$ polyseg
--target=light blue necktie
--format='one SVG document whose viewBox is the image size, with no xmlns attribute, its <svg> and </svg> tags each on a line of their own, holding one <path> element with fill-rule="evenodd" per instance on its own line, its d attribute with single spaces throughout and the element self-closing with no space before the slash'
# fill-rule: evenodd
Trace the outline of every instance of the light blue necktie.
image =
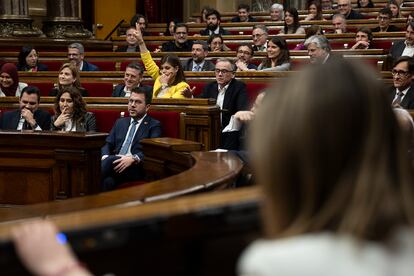
<svg viewBox="0 0 414 276">
<path fill-rule="evenodd" d="M 126 139 L 119 152 L 120 155 L 126 155 L 131 144 L 134 136 L 138 121 L 133 120 L 131 124 L 132 124 L 130 130 Z"/>
</svg>

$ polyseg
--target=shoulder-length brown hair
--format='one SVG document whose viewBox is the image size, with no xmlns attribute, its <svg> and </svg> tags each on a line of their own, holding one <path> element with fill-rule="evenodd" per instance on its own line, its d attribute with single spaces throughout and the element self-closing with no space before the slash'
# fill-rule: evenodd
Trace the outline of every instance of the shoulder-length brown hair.
<svg viewBox="0 0 414 276">
<path fill-rule="evenodd" d="M 82 97 L 80 92 L 77 88 L 73 87 L 62 87 L 64 88 L 60 89 L 56 97 L 55 98 L 54 107 L 55 115 L 58 116 L 62 113 L 59 104 L 61 96 L 65 93 L 69 93 L 70 96 L 73 102 L 73 113 L 72 118 L 73 122 L 79 123 L 84 121 L 85 119 L 85 115 L 87 112 L 87 107 L 85 102 Z"/>
<path fill-rule="evenodd" d="M 60 84 L 59 79 L 59 75 L 62 70 L 68 67 L 72 74 L 75 79 L 74 83 L 71 85 L 75 87 L 75 88 L 82 89 L 80 81 L 80 74 L 78 69 L 75 64 L 69 63 L 65 63 L 60 67 L 58 75 L 58 82 L 57 82 L 59 91 L 60 90 L 62 90 L 63 86 Z"/>
<path fill-rule="evenodd" d="M 283 38 L 279 36 L 273 36 L 267 43 L 271 42 L 273 43 L 280 48 L 280 54 L 277 56 L 276 61 L 276 66 L 278 66 L 284 63 L 290 62 L 290 55 L 287 43 L 284 38 Z M 268 68 L 272 67 L 272 62 L 270 58 L 266 57 L 266 58 L 263 62 L 263 68 Z"/>
<path fill-rule="evenodd" d="M 269 91 L 253 126 L 251 148 L 259 183 L 263 186 L 265 198 L 264 216 L 267 233 L 272 236 L 287 236 L 307 233 L 328 231 L 336 233 L 346 233 L 363 240 L 385 241 L 393 231 L 402 226 L 413 225 L 414 195 L 410 162 L 408 160 L 407 142 L 400 130 L 379 77 L 363 64 L 354 64 L 347 60 L 333 61 L 305 70 L 277 89 Z"/>
</svg>

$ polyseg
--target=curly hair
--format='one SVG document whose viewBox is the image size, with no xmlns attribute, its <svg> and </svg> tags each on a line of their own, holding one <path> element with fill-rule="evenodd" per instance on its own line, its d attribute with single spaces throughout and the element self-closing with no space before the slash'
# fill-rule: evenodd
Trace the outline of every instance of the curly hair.
<svg viewBox="0 0 414 276">
<path fill-rule="evenodd" d="M 87 109 L 86 104 L 81 95 L 80 91 L 75 87 L 64 87 L 64 88 L 60 90 L 55 98 L 54 107 L 55 115 L 58 116 L 62 113 L 59 104 L 61 96 L 65 93 L 69 93 L 70 96 L 73 102 L 73 110 L 72 119 L 74 123 L 80 123 L 84 121 L 85 119 L 85 114 L 87 113 Z"/>
</svg>

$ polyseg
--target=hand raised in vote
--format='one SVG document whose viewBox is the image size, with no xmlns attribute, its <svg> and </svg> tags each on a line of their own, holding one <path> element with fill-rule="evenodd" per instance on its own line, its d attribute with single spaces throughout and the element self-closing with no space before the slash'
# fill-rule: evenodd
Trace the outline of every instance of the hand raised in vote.
<svg viewBox="0 0 414 276">
<path fill-rule="evenodd" d="M 136 23 L 135 30 L 134 34 L 139 44 L 140 43 L 144 43 L 144 41 L 141 28 L 140 27 L 138 24 L 139 23 Z"/>
</svg>

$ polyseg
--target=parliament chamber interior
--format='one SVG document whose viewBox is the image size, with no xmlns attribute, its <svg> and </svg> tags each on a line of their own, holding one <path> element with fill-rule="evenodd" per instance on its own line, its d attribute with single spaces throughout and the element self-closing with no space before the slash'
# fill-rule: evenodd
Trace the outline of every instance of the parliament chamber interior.
<svg viewBox="0 0 414 276">
<path fill-rule="evenodd" d="M 259 93 L 277 93 L 280 82 L 293 78 L 313 61 L 305 43 L 309 30 L 318 29 L 317 35 L 325 37 L 329 42 L 331 54 L 349 60 L 364 63 L 374 70 L 384 86 L 392 86 L 394 73 L 392 47 L 414 33 L 409 24 L 414 16 L 414 0 L 404 0 L 398 10 L 399 14 L 388 19 L 395 31 L 370 32 L 384 21 L 377 20 L 390 1 L 372 0 L 373 7 L 361 7 L 358 0 L 351 0 L 352 9 L 363 16 L 358 19 L 346 19 L 346 31 L 338 31 L 331 16 L 340 13 L 342 1 L 256 0 L 219 1 L 113 0 L 15 0 L 0 2 L 0 63 L 17 65 L 17 79 L 12 71 L 1 70 L 0 115 L 4 118 L 13 111 L 22 109 L 24 90 L 9 95 L 5 73 L 20 84 L 38 88 L 38 109 L 52 117 L 52 130 L 39 130 L 38 123 L 29 131 L 17 121 L 24 119 L 23 113 L 16 119 L 17 129 L 0 129 L 0 239 L 2 250 L 0 262 L 4 275 L 31 275 L 20 259 L 11 239 L 12 228 L 39 218 L 52 221 L 64 235 L 78 258 L 93 275 L 235 275 L 239 257 L 248 244 L 264 235 L 261 208 L 265 196 L 248 161 L 240 157 L 239 152 L 249 151 L 242 142 L 235 147 L 225 146 L 228 138 L 223 121 L 238 111 L 251 110 Z M 135 92 L 126 88 L 133 80 L 127 75 L 132 65 L 141 68 L 139 87 L 149 87 L 152 100 L 146 115 L 160 122 L 161 132 L 156 136 L 147 135 L 139 142 L 141 158 L 134 159 L 145 172 L 145 178 L 124 181 L 108 192 L 102 187 L 101 164 L 105 158 L 101 150 L 108 142 L 118 122 L 134 114 L 132 96 Z M 72 132 L 73 124 L 53 130 L 62 114 L 62 96 L 69 93 L 61 84 L 65 64 L 76 64 L 76 54 L 69 54 L 68 49 L 76 49 L 82 58 L 76 79 L 87 93 L 81 97 L 85 113 L 93 113 L 97 131 L 81 131 L 78 124 Z M 182 70 L 189 97 L 182 92 L 179 96 L 164 97 L 163 72 L 166 58 L 172 56 L 180 62 L 179 69 L 193 63 L 199 58 L 194 45 L 201 45 L 202 63 L 212 63 L 213 69 L 203 70 L 190 67 Z M 206 97 L 211 83 L 219 82 L 227 73 L 243 85 L 243 101 L 234 112 L 220 96 Z M 227 31 L 221 36 L 222 48 L 217 50 L 210 43 L 214 40 L 207 32 L 215 32 L 201 12 L 205 6 L 220 13 L 219 26 Z M 288 70 L 271 69 L 275 60 L 270 49 L 273 44 L 279 49 L 285 48 L 289 63 Z M 284 17 L 274 20 L 272 13 L 274 4 L 279 4 L 298 25 L 292 34 Z M 356 37 L 365 27 L 370 33 L 369 47 L 356 47 Z M 144 41 L 156 69 L 154 74 L 150 72 L 145 56 L 140 54 L 140 38 Z M 260 50 L 256 42 L 264 34 L 267 50 Z M 318 8 L 320 18 L 309 17 L 311 4 Z M 241 21 L 240 9 L 247 9 L 251 20 Z M 22 50 L 29 46 L 25 59 L 26 67 L 21 65 Z M 126 96 L 114 96 L 116 90 L 121 84 L 123 91 Z M 35 51 L 36 65 L 30 66 L 29 56 Z M 218 63 L 231 65 L 232 70 L 218 69 Z M 97 70 L 84 70 L 87 64 L 96 65 Z M 164 51 L 169 44 L 179 51 Z M 237 144 L 245 133 L 237 132 Z M 131 144 L 128 152 L 135 158 Z M 56 96 L 50 94 L 53 89 L 58 91 Z M 297 31 L 299 25 L 306 33 Z M 169 29 L 171 21 L 176 27 Z"/>
</svg>

